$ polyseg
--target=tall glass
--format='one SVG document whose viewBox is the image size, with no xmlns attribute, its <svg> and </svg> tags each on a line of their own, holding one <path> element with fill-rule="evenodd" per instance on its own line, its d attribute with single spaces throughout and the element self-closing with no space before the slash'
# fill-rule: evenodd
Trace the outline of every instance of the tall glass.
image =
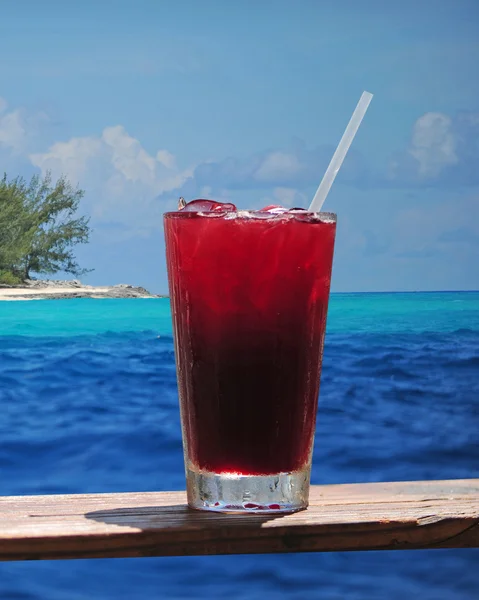
<svg viewBox="0 0 479 600">
<path fill-rule="evenodd" d="M 329 213 L 290 212 L 281 214 L 255 211 L 219 212 L 177 212 L 165 213 L 164 221 L 186 473 L 188 502 L 191 508 L 227 512 L 291 512 L 307 507 L 312 453 L 337 217 Z"/>
</svg>

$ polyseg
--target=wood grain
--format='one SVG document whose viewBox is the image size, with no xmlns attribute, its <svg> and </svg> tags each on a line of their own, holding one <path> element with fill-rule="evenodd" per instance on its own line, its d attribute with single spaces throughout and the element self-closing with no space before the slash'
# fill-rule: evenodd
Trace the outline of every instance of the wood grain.
<svg viewBox="0 0 479 600">
<path fill-rule="evenodd" d="M 312 486 L 309 510 L 286 516 L 232 515 L 194 511 L 185 507 L 185 492 L 136 493 L 0 497 L 0 560 L 19 560 L 158 556 L 360 550 L 479 547 L 479 479 L 465 480 L 382 483 Z"/>
</svg>

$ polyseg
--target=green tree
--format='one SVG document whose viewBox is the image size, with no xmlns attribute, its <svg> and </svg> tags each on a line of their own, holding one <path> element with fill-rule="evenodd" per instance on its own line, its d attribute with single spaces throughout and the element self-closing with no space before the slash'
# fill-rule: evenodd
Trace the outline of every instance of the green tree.
<svg viewBox="0 0 479 600">
<path fill-rule="evenodd" d="M 50 172 L 44 177 L 34 176 L 28 184 L 23 178 L 17 178 L 8 182 L 6 174 L 0 182 L 0 272 L 7 272 L 16 277 L 27 279 L 31 273 L 44 274 L 52 274 L 62 271 L 78 276 L 88 271 L 80 267 L 74 255 L 74 246 L 80 243 L 87 243 L 90 235 L 89 218 L 77 215 L 80 201 L 84 194 L 82 190 L 73 188 L 66 178 L 62 177 L 53 184 Z"/>
<path fill-rule="evenodd" d="M 29 231 L 24 204 L 24 196 L 20 180 L 7 183 L 6 176 L 0 182 L 0 281 L 7 283 L 17 283 L 21 281 L 20 272 L 22 259 L 28 251 L 29 243 L 33 235 L 33 231 Z"/>
</svg>

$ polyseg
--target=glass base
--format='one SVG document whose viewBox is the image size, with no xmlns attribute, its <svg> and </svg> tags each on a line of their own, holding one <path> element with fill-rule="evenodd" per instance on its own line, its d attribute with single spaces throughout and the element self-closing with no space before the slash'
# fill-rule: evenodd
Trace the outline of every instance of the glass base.
<svg viewBox="0 0 479 600">
<path fill-rule="evenodd" d="M 232 513 L 291 513 L 307 508 L 309 493 L 310 469 L 286 473 L 252 476 L 224 473 L 220 474 L 204 471 L 197 471 L 187 468 L 187 493 L 189 506 L 193 509 Z"/>
</svg>

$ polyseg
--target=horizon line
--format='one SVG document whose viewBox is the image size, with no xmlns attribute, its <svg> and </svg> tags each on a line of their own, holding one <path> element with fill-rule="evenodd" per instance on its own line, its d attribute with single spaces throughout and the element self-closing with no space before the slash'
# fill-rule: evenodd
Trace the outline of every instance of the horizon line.
<svg viewBox="0 0 479 600">
<path fill-rule="evenodd" d="M 402 290 L 390 291 L 386 290 L 354 291 L 340 291 L 330 292 L 330 295 L 343 294 L 418 294 L 416 293 L 424 294 L 447 293 L 479 293 L 479 289 L 464 290 L 458 289 L 450 290 Z M 160 293 L 156 294 L 164 298 L 168 298 L 171 296 L 167 293 Z"/>
</svg>

